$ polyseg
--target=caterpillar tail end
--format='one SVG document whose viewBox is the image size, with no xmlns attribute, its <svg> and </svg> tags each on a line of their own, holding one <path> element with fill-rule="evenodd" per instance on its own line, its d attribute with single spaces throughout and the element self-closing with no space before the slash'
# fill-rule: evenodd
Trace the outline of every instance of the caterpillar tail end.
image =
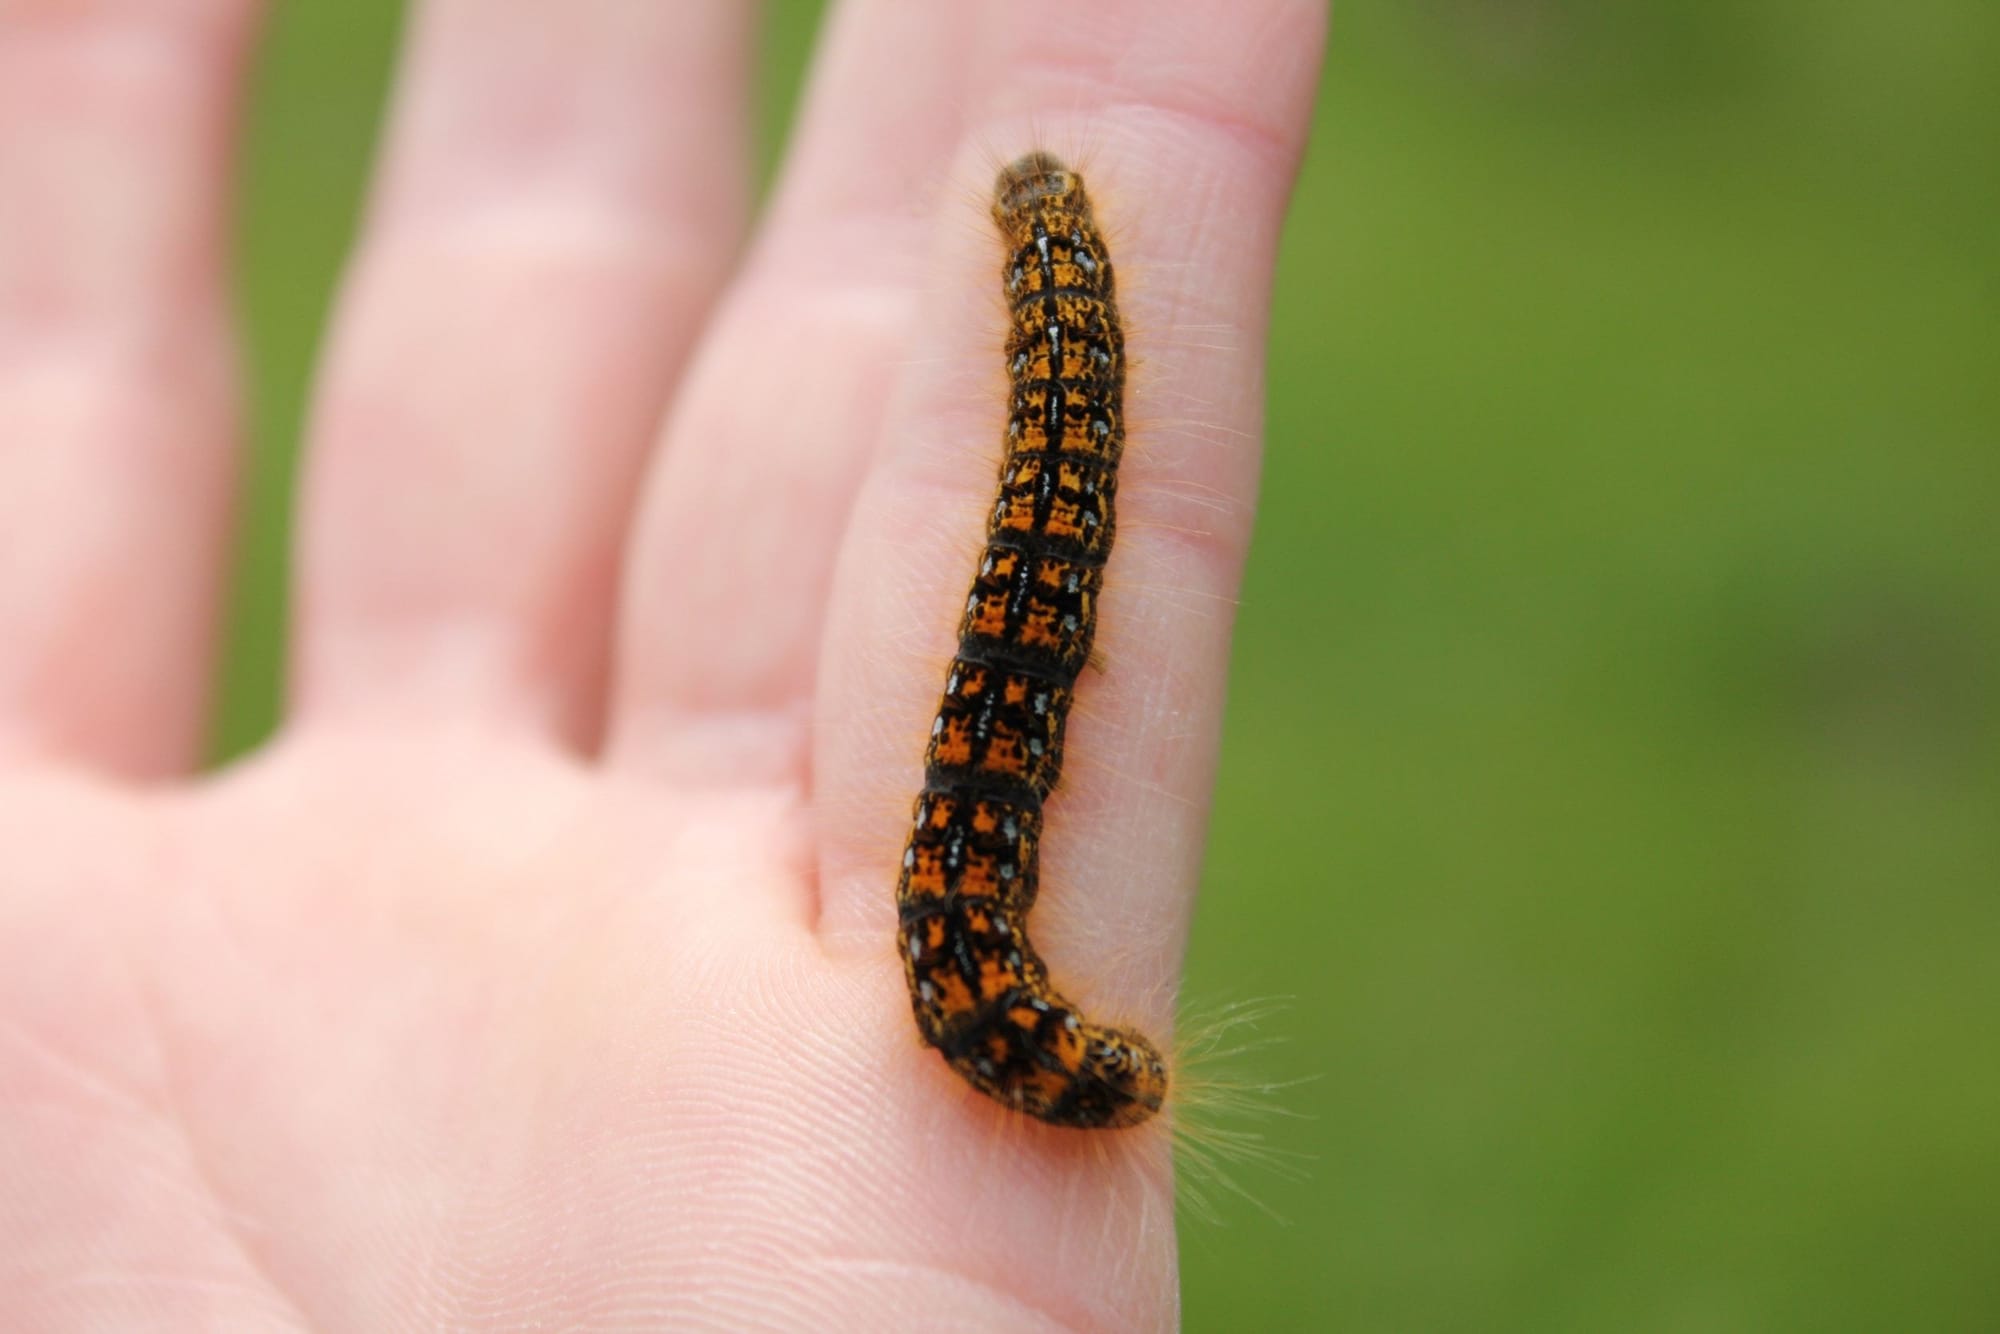
<svg viewBox="0 0 2000 1334">
<path fill-rule="evenodd" d="M 1085 1025 L 1087 1056 L 1063 1119 L 1057 1123 L 1086 1128 L 1122 1128 L 1141 1124 L 1155 1115 L 1164 1103 L 1168 1084 L 1167 1065 L 1157 1048 L 1134 1031 Z"/>
<path fill-rule="evenodd" d="M 1082 1054 L 1074 1070 L 1027 1062 L 994 1062 L 985 1052 L 945 1053 L 948 1063 L 973 1086 L 1003 1104 L 1051 1125 L 1083 1130 L 1128 1128 L 1146 1122 L 1161 1109 L 1168 1085 L 1167 1067 L 1156 1047 L 1132 1031 L 1081 1025 L 1077 1031 Z"/>
<path fill-rule="evenodd" d="M 921 977 L 913 988 L 919 1032 L 969 1084 L 1001 1104 L 1052 1125 L 1084 1130 L 1128 1128 L 1151 1119 L 1165 1103 L 1169 1082 L 1167 1062 L 1153 1044 L 1135 1031 L 1087 1023 L 1059 996 L 1015 993 L 996 1005 L 952 1013 L 941 988 Z"/>
</svg>

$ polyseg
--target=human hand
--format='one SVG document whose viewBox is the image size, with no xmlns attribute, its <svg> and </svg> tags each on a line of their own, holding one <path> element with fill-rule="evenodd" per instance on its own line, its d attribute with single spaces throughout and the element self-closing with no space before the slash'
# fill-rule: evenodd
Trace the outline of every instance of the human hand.
<svg viewBox="0 0 2000 1334">
<path fill-rule="evenodd" d="M 1314 2 L 927 5 L 851 0 L 834 13 L 780 187 L 739 268 L 750 10 L 734 0 L 429 0 L 418 12 L 373 204 L 344 291 L 311 423 L 300 511 L 290 716 L 273 744 L 223 774 L 194 778 L 224 547 L 236 409 L 224 284 L 226 142 L 253 19 L 250 0 L 0 0 L 0 1327 L 189 1327 L 1151 1328 L 1177 1312 L 1167 1125 L 1092 1134 L 1031 1123 L 978 1097 L 917 1041 L 894 947 L 893 885 L 928 729 L 993 493 L 1001 430 L 999 248 L 982 197 L 998 163 L 1038 145 L 1079 158 L 1108 229 L 1133 356 L 1117 547 L 1045 844 L 1038 937 L 1059 980 L 1094 1012 L 1165 1036 L 1209 803 L 1230 623 L 1258 468 L 1263 328 L 1277 234 L 1315 87 L 1323 14 Z"/>
</svg>

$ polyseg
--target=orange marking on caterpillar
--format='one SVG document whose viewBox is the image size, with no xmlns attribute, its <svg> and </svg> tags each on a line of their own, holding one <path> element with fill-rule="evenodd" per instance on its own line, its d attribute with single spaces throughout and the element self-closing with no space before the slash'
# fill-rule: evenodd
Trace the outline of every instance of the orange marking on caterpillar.
<svg viewBox="0 0 2000 1334">
<path fill-rule="evenodd" d="M 1005 355 L 1012 384 L 1000 489 L 926 756 L 926 773 L 898 886 L 899 944 L 919 1031 L 969 1083 L 1001 1102 L 1052 1124 L 1082 1129 L 1140 1124 L 1158 1111 L 1166 1094 L 1167 1068 L 1157 1049 L 1139 1033 L 1089 1022 L 1054 988 L 1026 930 L 1036 892 L 1042 802 L 1057 785 L 1075 677 L 1091 660 L 1097 601 L 1113 536 L 1116 469 L 1123 446 L 1124 345 L 1109 257 L 1080 177 L 1046 153 L 1013 162 L 999 174 L 992 214 L 1010 249 L 1002 275 L 1011 310 Z"/>
</svg>

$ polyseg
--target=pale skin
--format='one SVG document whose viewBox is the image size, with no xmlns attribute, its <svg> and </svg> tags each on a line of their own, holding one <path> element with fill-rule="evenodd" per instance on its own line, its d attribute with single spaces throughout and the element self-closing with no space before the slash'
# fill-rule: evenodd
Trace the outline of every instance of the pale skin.
<svg viewBox="0 0 2000 1334">
<path fill-rule="evenodd" d="M 998 241 L 983 210 L 994 169 L 1037 145 L 1081 168 L 1107 228 L 1135 359 L 1117 548 L 1049 827 L 1035 932 L 1060 984 L 1095 1014 L 1167 1038 L 1213 776 L 1229 635 L 1259 466 L 1262 343 L 1278 229 L 1310 115 L 1325 14 L 1306 0 L 941 3 L 850 0 L 831 14 L 775 196 L 752 228 L 743 148 L 754 17 L 740 0 L 434 0 L 415 6 L 381 163 L 305 425 L 286 720 L 263 751 L 220 772 L 198 772 L 241 437 L 227 288 L 229 150 L 258 17 L 250 0 L 0 0 L 0 1329 L 467 1327 L 1141 1329 L 1171 1326 L 1179 1310 L 1167 1121 L 1096 1135 L 1029 1124 L 980 1099 L 917 1041 L 894 948 L 892 891 L 927 731 L 993 493 L 1003 416 Z"/>
</svg>

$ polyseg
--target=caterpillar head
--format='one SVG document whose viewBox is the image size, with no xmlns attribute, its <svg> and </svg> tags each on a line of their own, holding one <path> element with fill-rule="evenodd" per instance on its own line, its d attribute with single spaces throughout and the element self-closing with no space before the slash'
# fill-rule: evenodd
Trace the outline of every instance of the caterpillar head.
<svg viewBox="0 0 2000 1334">
<path fill-rule="evenodd" d="M 1061 214 L 1088 218 L 1090 209 L 1080 176 L 1049 153 L 1038 151 L 1023 156 L 1001 170 L 995 184 L 993 215 L 1003 234 L 1018 241 L 1026 238 L 1034 217 Z"/>
</svg>

